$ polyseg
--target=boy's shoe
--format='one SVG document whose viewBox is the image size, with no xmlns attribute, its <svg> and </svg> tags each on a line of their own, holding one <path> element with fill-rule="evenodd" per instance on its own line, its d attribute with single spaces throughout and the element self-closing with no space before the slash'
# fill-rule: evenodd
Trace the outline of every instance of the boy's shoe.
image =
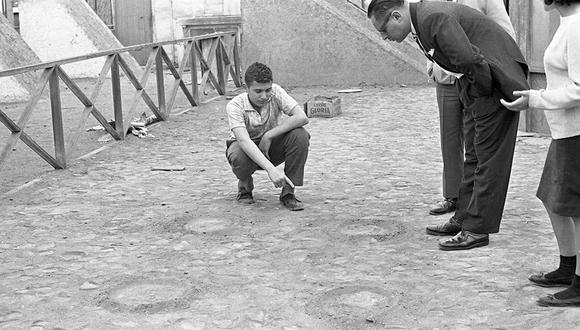
<svg viewBox="0 0 580 330">
<path fill-rule="evenodd" d="M 283 205 L 288 209 L 292 211 L 296 211 L 303 210 L 304 208 L 302 203 L 300 200 L 296 199 L 295 195 L 291 194 L 287 194 L 281 197 L 280 196 L 280 201 L 282 205 Z"/>
<path fill-rule="evenodd" d="M 239 192 L 236 198 L 237 202 L 243 204 L 251 204 L 255 203 L 255 201 L 251 192 Z"/>
</svg>

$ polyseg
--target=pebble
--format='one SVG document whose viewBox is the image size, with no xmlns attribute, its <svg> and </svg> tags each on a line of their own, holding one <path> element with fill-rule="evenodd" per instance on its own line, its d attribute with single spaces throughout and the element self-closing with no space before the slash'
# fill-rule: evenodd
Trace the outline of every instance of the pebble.
<svg viewBox="0 0 580 330">
<path fill-rule="evenodd" d="M 86 281 L 78 288 L 81 290 L 94 290 L 100 287 L 99 285 L 95 283 L 90 281 Z"/>
<path fill-rule="evenodd" d="M 191 244 L 185 241 L 183 241 L 173 246 L 173 250 L 178 251 L 182 251 L 190 248 L 191 246 Z"/>
</svg>

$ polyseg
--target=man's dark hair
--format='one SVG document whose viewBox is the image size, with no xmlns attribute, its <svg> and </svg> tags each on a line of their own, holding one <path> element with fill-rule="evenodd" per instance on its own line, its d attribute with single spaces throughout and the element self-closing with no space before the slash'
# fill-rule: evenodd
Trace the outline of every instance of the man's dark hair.
<svg viewBox="0 0 580 330">
<path fill-rule="evenodd" d="M 372 0 L 367 9 L 367 14 L 369 19 L 370 18 L 377 12 L 384 14 L 388 13 L 393 8 L 399 7 L 403 5 L 404 4 L 404 0 Z"/>
<path fill-rule="evenodd" d="M 576 3 L 580 3 L 580 0 L 544 0 L 544 2 L 546 5 L 550 5 L 554 3 L 557 5 L 563 6 L 567 6 Z"/>
<path fill-rule="evenodd" d="M 249 66 L 246 70 L 244 78 L 245 82 L 248 87 L 254 82 L 261 83 L 269 83 L 273 81 L 273 76 L 272 72 L 270 68 L 264 64 L 256 62 Z"/>
</svg>

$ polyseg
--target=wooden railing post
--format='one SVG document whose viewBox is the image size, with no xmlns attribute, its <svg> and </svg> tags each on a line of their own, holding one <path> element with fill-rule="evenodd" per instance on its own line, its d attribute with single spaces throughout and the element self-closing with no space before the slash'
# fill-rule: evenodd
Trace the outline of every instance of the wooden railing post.
<svg viewBox="0 0 580 330">
<path fill-rule="evenodd" d="M 233 51 L 234 68 L 235 74 L 238 79 L 233 79 L 236 83 L 236 87 L 241 87 L 242 85 L 241 65 L 240 61 L 239 46 L 241 41 L 240 36 L 241 38 L 240 31 L 236 32 L 235 37 Z"/>
<path fill-rule="evenodd" d="M 52 72 L 49 78 L 49 87 L 51 108 L 54 144 L 55 152 L 55 158 L 61 168 L 66 168 L 66 155 L 64 135 L 63 125 L 62 108 L 60 92 L 60 88 L 58 71 L 60 70 L 60 66 L 55 66 L 55 68 Z"/>
<path fill-rule="evenodd" d="M 124 122 L 123 115 L 122 95 L 120 83 L 120 72 L 118 54 L 114 56 L 113 62 L 111 68 L 112 92 L 113 102 L 114 115 L 115 119 L 115 129 L 118 134 L 123 138 L 125 137 Z"/>
<path fill-rule="evenodd" d="M 164 78 L 163 63 L 162 53 L 161 49 L 159 49 L 156 56 L 155 60 L 156 72 L 157 89 L 158 97 L 158 105 L 159 111 L 163 114 L 167 114 L 167 110 L 165 94 Z"/>
<path fill-rule="evenodd" d="M 197 63 L 197 58 L 195 49 L 197 46 L 198 41 L 191 41 L 192 43 L 192 49 L 190 53 L 190 57 L 191 79 L 191 83 L 192 95 L 194 99 L 197 104 L 200 104 L 199 92 L 197 76 L 197 70 L 198 72 Z"/>
<path fill-rule="evenodd" d="M 224 49 L 223 44 L 223 37 L 217 37 L 216 40 L 217 44 L 216 53 L 216 66 L 217 70 L 218 82 L 222 90 L 225 92 L 227 79 L 225 69 L 225 67 L 223 49 Z"/>
</svg>

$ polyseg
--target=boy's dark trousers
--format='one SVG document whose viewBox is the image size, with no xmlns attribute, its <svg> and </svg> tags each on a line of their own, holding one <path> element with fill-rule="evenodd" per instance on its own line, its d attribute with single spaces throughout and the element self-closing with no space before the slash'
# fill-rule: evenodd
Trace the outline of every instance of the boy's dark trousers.
<svg viewBox="0 0 580 330">
<path fill-rule="evenodd" d="M 276 167 L 284 162 L 284 171 L 286 175 L 292 182 L 296 186 L 302 186 L 303 182 L 305 165 L 308 155 L 310 134 L 303 127 L 299 127 L 292 130 L 283 135 L 273 139 L 269 151 L 270 160 Z M 245 192 L 250 192 L 254 189 L 252 180 L 248 180 L 256 170 L 261 169 L 254 161 L 250 159 L 240 147 L 238 141 L 227 141 L 227 145 L 226 156 L 233 172 L 240 181 L 249 181 L 249 187 L 238 187 Z M 293 194 L 295 190 L 286 185 L 282 196 L 288 193 Z M 261 139 L 253 140 L 258 146 Z"/>
</svg>

